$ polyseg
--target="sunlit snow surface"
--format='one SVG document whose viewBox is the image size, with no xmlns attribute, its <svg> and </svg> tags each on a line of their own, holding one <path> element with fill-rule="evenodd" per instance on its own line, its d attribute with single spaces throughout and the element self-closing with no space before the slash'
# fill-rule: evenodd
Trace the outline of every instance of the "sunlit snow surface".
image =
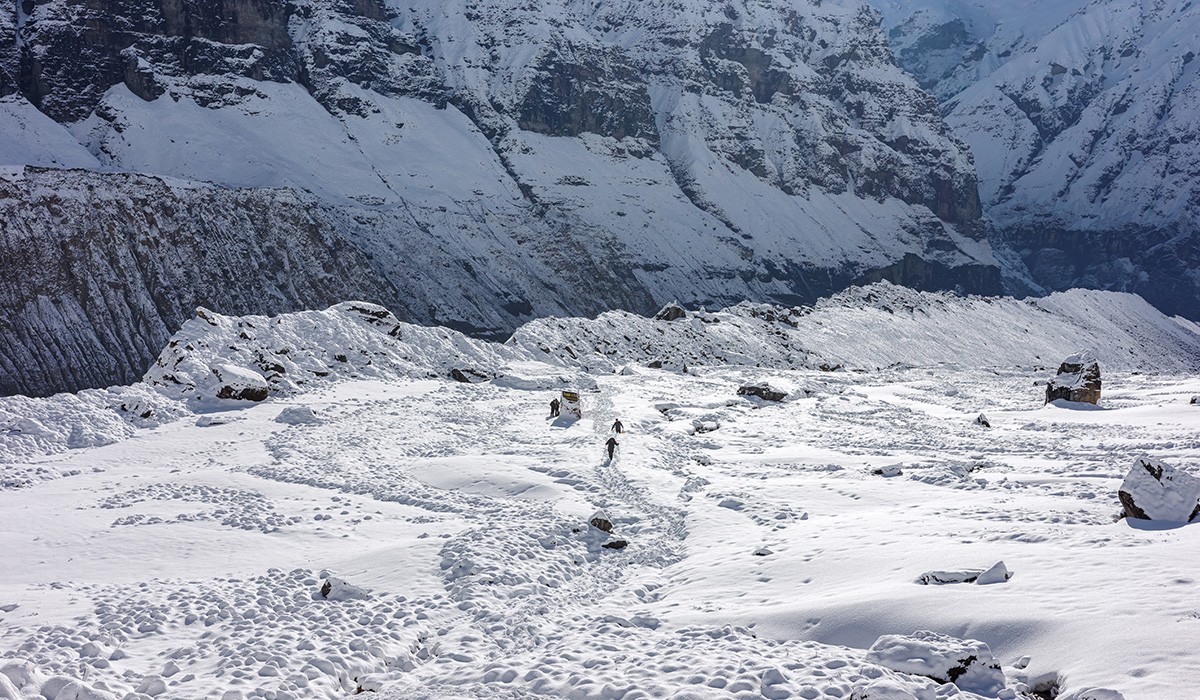
<svg viewBox="0 0 1200 700">
<path fill-rule="evenodd" d="M 376 688 L 380 698 L 666 697 L 975 698 L 868 662 L 866 651 L 880 635 L 930 630 L 987 643 L 1005 669 L 1009 689 L 1057 679 L 1064 692 L 1090 686 L 1118 689 L 1129 700 L 1189 697 L 1200 665 L 1200 524 L 1165 529 L 1118 521 L 1117 487 L 1137 456 L 1148 455 L 1184 469 L 1200 469 L 1200 380 L 1193 375 L 1106 371 L 1101 408 L 1041 405 L 1048 367 L 979 366 L 964 364 L 832 372 L 721 366 L 689 368 L 688 374 L 630 365 L 621 373 L 595 373 L 582 395 L 584 420 L 553 423 L 545 414 L 560 377 L 585 378 L 548 364 L 514 359 L 501 381 L 473 385 L 405 377 L 333 380 L 245 408 L 204 413 L 113 436 L 114 444 L 9 460 L 0 494 L 0 696 L 119 698 L 136 691 L 163 698 L 337 698 Z M 1014 576 L 994 585 L 918 586 L 916 578 L 930 570 L 986 569 L 1001 560 Z M 779 405 L 736 396 L 738 386 L 761 380 L 792 393 Z M 607 464 L 601 450 L 615 416 L 627 427 L 615 460 Z M 321 599 L 322 574 L 363 590 L 339 587 L 336 601 Z M 612 537 L 587 525 L 598 509 L 615 523 Z M 903 473 L 887 479 L 871 470 L 898 463 Z M 619 551 L 600 547 L 617 537 L 630 543 Z M 982 411 L 993 428 L 974 423 Z"/>
</svg>

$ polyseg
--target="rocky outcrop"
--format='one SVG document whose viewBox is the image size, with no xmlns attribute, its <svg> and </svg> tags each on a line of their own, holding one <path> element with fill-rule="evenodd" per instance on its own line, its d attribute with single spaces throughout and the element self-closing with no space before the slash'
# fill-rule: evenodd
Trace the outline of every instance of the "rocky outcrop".
<svg viewBox="0 0 1200 700">
<path fill-rule="evenodd" d="M 0 255 L 7 271 L 0 285 L 0 394 L 44 395 L 58 391 L 133 382 L 143 373 L 171 335 L 198 306 L 215 306 L 232 313 L 283 312 L 357 297 L 392 303 L 398 292 L 372 270 L 371 260 L 337 233 L 337 223 L 295 192 L 272 190 L 229 190 L 211 187 L 174 187 L 161 180 L 142 176 L 30 170 L 15 179 L 0 178 Z"/>
<path fill-rule="evenodd" d="M 1136 519 L 1175 522 L 1192 522 L 1200 513 L 1200 478 L 1159 461 L 1143 457 L 1136 460 L 1121 485 L 1118 495 L 1123 507 L 1123 516 Z"/>
<path fill-rule="evenodd" d="M 1101 376 L 1099 362 L 1086 353 L 1078 353 L 1065 359 L 1057 370 L 1056 376 L 1047 382 L 1045 396 L 1045 404 L 1057 400 L 1083 403 L 1098 404 L 1101 396 Z"/>
</svg>

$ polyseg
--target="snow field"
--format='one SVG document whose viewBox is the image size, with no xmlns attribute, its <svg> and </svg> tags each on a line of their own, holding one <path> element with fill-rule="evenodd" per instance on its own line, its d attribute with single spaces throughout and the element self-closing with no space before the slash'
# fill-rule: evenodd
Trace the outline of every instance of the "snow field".
<svg viewBox="0 0 1200 700">
<path fill-rule="evenodd" d="M 1194 378 L 1109 373 L 1102 411 L 1040 406 L 1041 389 L 1027 372 L 918 368 L 860 373 L 701 367 L 688 374 L 644 369 L 597 378 L 597 389 L 583 392 L 585 420 L 555 423 L 546 418 L 549 390 L 406 379 L 346 381 L 312 393 L 251 406 L 225 424 L 168 423 L 119 443 L 40 459 L 67 476 L 0 492 L 6 563 L 0 582 L 0 667 L 26 699 L 74 679 L 104 697 L 342 697 L 363 687 L 393 698 L 643 697 L 970 698 L 974 695 L 868 661 L 866 651 L 881 635 L 929 630 L 988 643 L 1014 692 L 1026 682 L 1116 688 L 1128 699 L 1179 697 L 1196 671 L 1200 618 L 1189 562 L 1200 548 L 1194 527 L 1160 529 L 1117 521 L 1117 489 L 1134 456 L 1145 453 L 1186 469 L 1200 463 L 1200 413 L 1186 402 L 1200 387 Z M 1015 575 L 991 586 L 915 584 L 924 571 L 989 567 L 1002 559 Z M 794 392 L 780 404 L 735 396 L 739 384 L 765 380 Z M 323 573 L 366 590 L 366 599 L 321 599 Z M 608 426 L 619 415 L 627 429 L 613 463 L 602 458 Z M 276 423 L 281 410 L 311 408 L 317 422 Z M 516 384 L 552 386 L 558 370 L 545 366 Z M 598 509 L 615 523 L 611 536 L 587 525 Z M 899 477 L 875 476 L 872 468 L 900 463 Z M 619 551 L 600 546 L 617 538 L 629 543 Z M 973 422 L 986 411 L 992 430 Z"/>
</svg>

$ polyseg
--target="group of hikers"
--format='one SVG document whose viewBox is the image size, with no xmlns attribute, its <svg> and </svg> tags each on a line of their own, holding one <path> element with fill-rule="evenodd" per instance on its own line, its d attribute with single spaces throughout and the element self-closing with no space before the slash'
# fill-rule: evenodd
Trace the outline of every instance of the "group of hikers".
<svg viewBox="0 0 1200 700">
<path fill-rule="evenodd" d="M 611 434 L 605 444 L 607 451 L 608 460 L 611 461 L 614 457 L 615 451 L 619 445 L 616 435 L 624 434 L 624 426 L 618 417 L 614 421 L 610 429 Z M 562 404 L 557 396 L 550 401 L 550 417 L 559 417 Z"/>
</svg>

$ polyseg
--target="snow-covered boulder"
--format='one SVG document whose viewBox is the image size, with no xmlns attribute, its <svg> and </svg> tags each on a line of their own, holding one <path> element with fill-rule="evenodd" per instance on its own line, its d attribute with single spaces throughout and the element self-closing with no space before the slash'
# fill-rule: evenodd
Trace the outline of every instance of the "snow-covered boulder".
<svg viewBox="0 0 1200 700">
<path fill-rule="evenodd" d="M 985 414 L 980 413 L 975 420 L 976 424 L 986 428 L 992 427 L 990 421 Z"/>
<path fill-rule="evenodd" d="M 257 372 L 231 364 L 219 363 L 210 367 L 214 380 L 213 384 L 215 389 L 214 394 L 217 398 L 226 399 L 252 401 L 262 401 L 266 399 L 269 393 L 269 385 L 262 375 Z"/>
<path fill-rule="evenodd" d="M 331 576 L 324 576 L 325 579 L 320 589 L 319 594 L 322 599 L 340 601 L 340 600 L 367 599 L 370 597 L 369 593 L 364 589 L 349 583 L 342 579 Z"/>
<path fill-rule="evenodd" d="M 931 678 L 942 683 L 953 683 L 962 690 L 994 698 L 1005 686 L 1005 679 L 1000 667 L 987 644 L 974 640 L 964 640 L 931 631 L 918 631 L 911 635 L 883 635 L 875 642 L 867 653 L 867 661 L 903 673 Z"/>
<path fill-rule="evenodd" d="M 903 475 L 902 464 L 890 464 L 872 470 L 872 474 L 887 477 L 893 477 Z"/>
<path fill-rule="evenodd" d="M 672 301 L 664 306 L 654 317 L 655 320 L 666 321 L 671 321 L 686 318 L 687 314 L 686 310 L 676 302 Z"/>
<path fill-rule="evenodd" d="M 741 396 L 754 396 L 766 401 L 780 402 L 786 398 L 787 393 L 773 388 L 767 382 L 740 386 L 736 393 Z"/>
<path fill-rule="evenodd" d="M 1058 696 L 1057 700 L 1125 700 L 1124 695 L 1115 690 L 1099 688 L 1085 687 Z"/>
<path fill-rule="evenodd" d="M 923 585 L 940 585 L 960 583 L 973 583 L 981 585 L 1004 582 L 1011 578 L 1012 574 L 1007 568 L 1003 561 L 999 561 L 987 569 L 936 570 L 923 573 L 917 578 L 916 582 Z"/>
<path fill-rule="evenodd" d="M 1196 395 L 1198 396 L 1193 396 L 1190 400 L 1190 405 L 1200 405 L 1200 395 Z"/>
<path fill-rule="evenodd" d="M 1200 479 L 1188 472 L 1177 469 L 1162 462 L 1143 457 L 1137 459 L 1122 483 L 1118 495 L 1124 509 L 1123 513 L 1125 517 L 1148 520 L 1175 522 L 1189 522 L 1200 515 Z"/>
<path fill-rule="evenodd" d="M 1101 393 L 1101 377 L 1099 362 L 1086 353 L 1077 353 L 1065 359 L 1060 366 L 1055 377 L 1047 382 L 1045 403 L 1057 400 L 1086 403 L 1098 404 Z"/>
<path fill-rule="evenodd" d="M 281 411 L 275 418 L 275 422 L 290 425 L 297 425 L 316 424 L 321 422 L 319 416 L 309 406 L 289 406 Z"/>
<path fill-rule="evenodd" d="M 452 368 L 449 373 L 451 378 L 460 383 L 479 383 L 487 381 L 493 377 L 489 374 L 469 368 Z"/>
</svg>

